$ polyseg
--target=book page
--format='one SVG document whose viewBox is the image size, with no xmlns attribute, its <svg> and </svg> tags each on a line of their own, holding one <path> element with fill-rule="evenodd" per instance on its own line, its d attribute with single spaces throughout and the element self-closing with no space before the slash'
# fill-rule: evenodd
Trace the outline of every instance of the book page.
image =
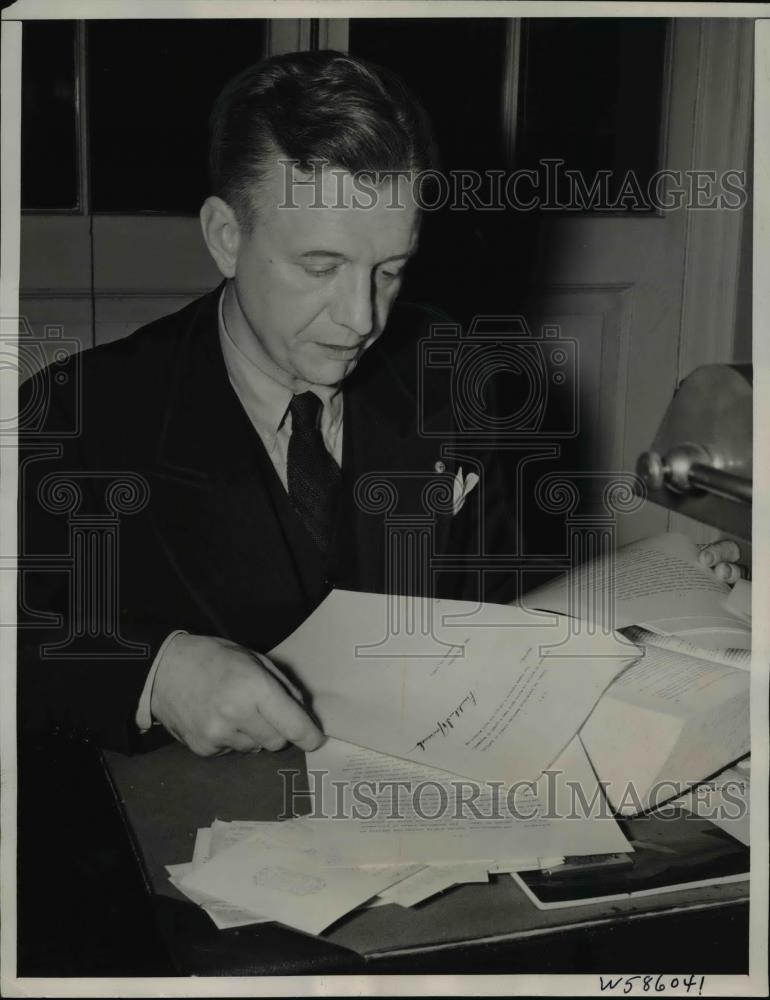
<svg viewBox="0 0 770 1000">
<path fill-rule="evenodd" d="M 732 614 L 740 618 L 750 625 L 752 618 L 752 594 L 751 583 L 744 579 L 739 579 L 735 583 L 730 594 L 725 598 L 725 608 Z"/>
<path fill-rule="evenodd" d="M 569 743 L 609 683 L 638 655 L 638 650 L 621 636 L 594 634 L 566 619 L 553 619 L 505 606 L 333 591 L 300 628 L 268 655 L 289 673 L 311 694 L 312 708 L 328 736 L 478 780 L 535 780 Z"/>
<path fill-rule="evenodd" d="M 657 619 L 653 622 L 639 622 L 641 626 L 659 635 L 677 636 L 705 651 L 733 649 L 751 651 L 751 635 L 750 626 L 722 616 L 702 616 L 694 617 L 677 617 Z"/>
<path fill-rule="evenodd" d="M 649 645 L 709 661 L 715 663 L 747 670 L 751 670 L 751 650 L 740 648 L 722 648 L 712 649 L 699 646 L 685 640 L 679 636 L 659 634 L 650 632 L 643 628 L 632 626 L 622 631 L 628 639 L 638 645 L 645 646 Z"/>
<path fill-rule="evenodd" d="M 606 700 L 615 700 L 630 704 L 639 704 L 661 711 L 686 717 L 722 705 L 739 693 L 749 693 L 750 679 L 746 672 L 720 663 L 715 663 L 682 652 L 651 645 L 644 648 L 644 655 L 616 680 L 606 694 Z"/>
<path fill-rule="evenodd" d="M 725 603 L 731 592 L 729 585 L 720 580 L 698 561 L 698 548 L 688 537 L 677 533 L 666 533 L 625 545 L 612 556 L 589 562 L 555 580 L 524 595 L 520 604 L 528 608 L 546 610 L 594 621 L 605 620 L 608 626 L 617 628 L 633 625 L 643 625 L 654 630 L 656 622 L 668 622 L 668 631 L 680 632 L 675 619 L 688 620 L 682 628 L 697 629 L 697 619 L 708 619 L 709 629 L 729 628 L 743 635 L 751 635 L 744 619 L 731 613 Z"/>
</svg>

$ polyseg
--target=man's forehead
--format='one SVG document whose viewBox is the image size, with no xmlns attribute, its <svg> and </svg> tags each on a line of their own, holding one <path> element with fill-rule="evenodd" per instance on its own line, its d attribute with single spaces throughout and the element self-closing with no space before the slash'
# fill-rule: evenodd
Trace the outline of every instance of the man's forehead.
<svg viewBox="0 0 770 1000">
<path fill-rule="evenodd" d="M 364 209 L 368 211 L 415 212 L 417 208 L 413 191 L 412 171 L 352 171 L 317 160 L 310 169 L 302 170 L 295 162 L 282 158 L 275 161 L 264 174 L 260 184 L 260 200 L 265 206 L 293 210 L 301 208 L 317 211 L 326 208 L 342 211 L 348 208 Z"/>
<path fill-rule="evenodd" d="M 272 228 L 290 235 L 301 242 L 318 238 L 360 239 L 394 253 L 408 253 L 416 242 L 419 214 L 412 192 L 410 178 L 405 175 L 353 174 L 345 169 L 319 164 L 313 171 L 302 171 L 294 164 L 283 161 L 276 164 L 263 179 L 257 198 L 257 214 Z"/>
</svg>

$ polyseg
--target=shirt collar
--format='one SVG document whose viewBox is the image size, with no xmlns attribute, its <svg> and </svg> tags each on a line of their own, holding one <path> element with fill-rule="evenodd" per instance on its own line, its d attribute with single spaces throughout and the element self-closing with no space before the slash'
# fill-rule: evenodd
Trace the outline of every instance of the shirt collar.
<svg viewBox="0 0 770 1000">
<path fill-rule="evenodd" d="M 282 425 L 293 396 L 292 391 L 264 372 L 238 341 L 226 326 L 224 316 L 224 296 L 227 284 L 219 297 L 218 312 L 219 337 L 229 376 L 238 395 L 247 409 L 252 420 L 264 430 L 275 434 Z M 312 390 L 321 400 L 331 424 L 337 423 L 342 417 L 342 394 L 339 387 L 313 386 Z"/>
</svg>

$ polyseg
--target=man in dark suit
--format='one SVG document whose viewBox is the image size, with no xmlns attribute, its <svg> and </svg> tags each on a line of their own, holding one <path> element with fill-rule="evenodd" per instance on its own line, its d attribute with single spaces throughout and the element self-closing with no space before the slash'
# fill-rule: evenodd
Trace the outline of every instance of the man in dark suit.
<svg viewBox="0 0 770 1000">
<path fill-rule="evenodd" d="M 305 53 L 271 59 L 242 73 L 222 93 L 212 116 L 212 192 L 200 211 L 203 237 L 225 281 L 214 292 L 117 343 L 94 349 L 26 383 L 20 412 L 38 414 L 21 437 L 22 546 L 19 688 L 22 726 L 37 729 L 55 726 L 128 751 L 169 733 L 200 754 L 280 748 L 288 741 L 310 750 L 323 738 L 299 692 L 278 674 L 264 653 L 298 627 L 332 588 L 509 599 L 508 578 L 462 572 L 461 557 L 505 535 L 507 521 L 499 477 L 480 457 L 459 458 L 451 446 L 451 402 L 419 364 L 420 317 L 404 312 L 381 339 L 408 260 L 417 247 L 421 215 L 408 178 L 433 164 L 433 142 L 423 110 L 397 79 L 358 60 L 335 53 Z M 393 563 L 393 516 L 430 547 Z M 430 560 L 453 552 L 461 561 L 436 574 Z M 427 424 L 447 431 L 444 441 L 425 431 Z M 437 490 L 445 496 L 437 505 L 425 500 Z"/>
</svg>

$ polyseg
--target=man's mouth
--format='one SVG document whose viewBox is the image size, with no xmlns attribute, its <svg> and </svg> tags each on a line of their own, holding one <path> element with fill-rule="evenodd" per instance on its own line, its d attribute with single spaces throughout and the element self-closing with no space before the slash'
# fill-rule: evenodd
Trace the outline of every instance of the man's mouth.
<svg viewBox="0 0 770 1000">
<path fill-rule="evenodd" d="M 346 346 L 322 343 L 318 342 L 320 347 L 334 356 L 342 358 L 349 358 L 355 356 L 363 347 L 366 341 L 361 341 L 353 346 Z"/>
</svg>

